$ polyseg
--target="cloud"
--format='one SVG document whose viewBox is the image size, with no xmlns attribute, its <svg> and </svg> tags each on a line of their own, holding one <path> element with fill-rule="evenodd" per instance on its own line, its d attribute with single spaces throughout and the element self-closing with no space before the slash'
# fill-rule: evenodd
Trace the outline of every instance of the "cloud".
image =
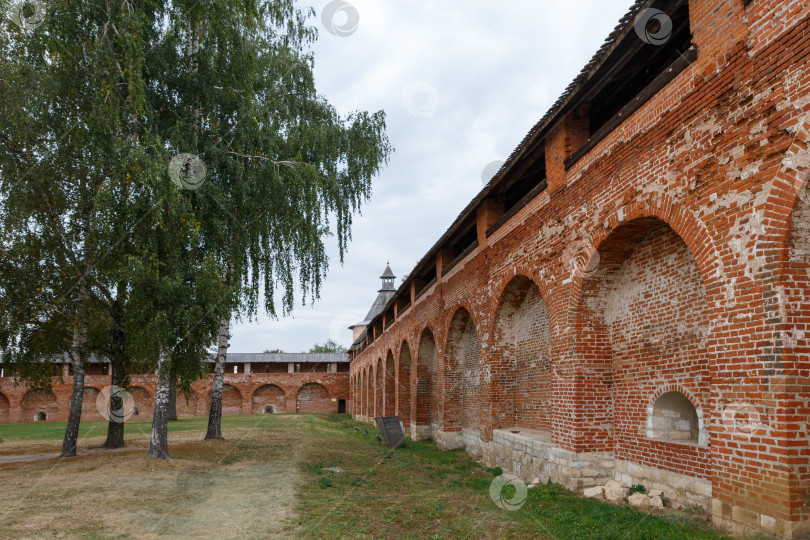
<svg viewBox="0 0 810 540">
<path fill-rule="evenodd" d="M 342 38 L 324 30 L 319 17 L 327 0 L 298 3 L 302 8 L 311 4 L 319 15 L 310 22 L 319 27 L 320 37 L 314 48 L 317 89 L 344 114 L 356 110 L 386 110 L 390 138 L 396 149 L 389 166 L 375 182 L 374 195 L 354 224 L 353 237 L 344 265 L 338 263 L 336 245 L 330 245 L 331 268 L 315 307 L 297 307 L 293 318 L 234 324 L 231 351 L 256 352 L 277 347 L 290 352 L 306 350 L 313 344 L 330 338 L 330 323 L 347 312 L 364 316 L 375 298 L 387 259 L 398 276 L 410 271 L 481 188 L 481 171 L 492 161 L 505 160 L 589 60 L 632 4 L 631 0 L 585 0 L 577 2 L 554 0 L 513 0 L 503 5 L 481 0 L 402 1 L 350 0 L 360 17 L 356 32 Z M 429 92 L 421 95 L 421 106 L 436 108 L 431 114 L 413 115 L 403 102 L 403 92 L 415 82 L 424 82 L 435 90 L 439 104 Z"/>
</svg>

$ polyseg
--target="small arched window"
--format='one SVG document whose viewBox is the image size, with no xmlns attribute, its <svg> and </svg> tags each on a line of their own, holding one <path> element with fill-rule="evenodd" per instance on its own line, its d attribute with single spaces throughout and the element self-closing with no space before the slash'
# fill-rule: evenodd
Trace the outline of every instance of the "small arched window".
<svg viewBox="0 0 810 540">
<path fill-rule="evenodd" d="M 684 394 L 676 391 L 669 391 L 661 395 L 652 405 L 648 406 L 647 415 L 647 438 L 668 442 L 704 445 L 708 435 L 704 432 L 700 412 Z"/>
</svg>

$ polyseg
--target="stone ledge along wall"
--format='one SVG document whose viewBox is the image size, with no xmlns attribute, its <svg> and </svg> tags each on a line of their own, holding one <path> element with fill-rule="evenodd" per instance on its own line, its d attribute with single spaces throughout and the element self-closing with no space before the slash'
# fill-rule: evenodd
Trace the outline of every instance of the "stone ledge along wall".
<svg viewBox="0 0 810 540">
<path fill-rule="evenodd" d="M 710 511 L 716 524 L 735 533 L 764 532 L 791 539 L 810 530 L 810 208 L 810 8 L 805 0 L 695 0 L 687 2 L 695 59 L 580 156 L 571 155 L 583 142 L 581 111 L 566 112 L 536 141 L 531 134 L 514 159 L 529 159 L 529 147 L 539 148 L 536 167 L 545 166 L 547 184 L 495 227 L 499 200 L 484 199 L 474 208 L 478 241 L 465 251 L 437 248 L 435 277 L 399 291 L 380 317 L 370 323 L 368 341 L 352 355 L 351 380 L 354 417 L 367 421 L 386 412 L 385 388 L 397 388 L 396 409 L 414 439 L 432 438 L 445 448 L 463 447 L 487 466 L 499 465 L 529 481 L 538 476 L 580 489 L 613 480 L 660 489 L 677 505 L 700 505 Z M 678 433 L 660 427 L 676 414 Z M 510 165 L 495 182 L 509 182 Z M 383 368 L 391 354 L 396 368 Z"/>
<path fill-rule="evenodd" d="M 273 373 L 225 374 L 223 393 L 223 414 L 257 414 L 265 412 L 308 412 L 337 413 L 340 399 L 349 402 L 349 372 L 318 373 Z M 23 384 L 18 384 L 10 377 L 0 377 L 0 423 L 9 423 L 43 421 L 67 421 L 72 385 L 72 377 L 68 377 L 54 378 L 51 392 L 30 390 Z M 156 384 L 156 375 L 133 375 L 128 390 L 132 397 L 136 411 L 130 418 L 152 417 Z M 211 377 L 192 383 L 192 393 L 188 398 L 180 391 L 177 396 L 178 416 L 205 416 L 209 413 Z M 97 406 L 97 396 L 106 389 L 109 393 L 110 376 L 90 375 L 85 378 L 85 391 L 82 420 L 98 420 L 103 418 Z M 315 387 L 319 390 L 316 397 L 310 392 L 300 390 Z M 36 417 L 43 412 L 46 417 Z"/>
</svg>

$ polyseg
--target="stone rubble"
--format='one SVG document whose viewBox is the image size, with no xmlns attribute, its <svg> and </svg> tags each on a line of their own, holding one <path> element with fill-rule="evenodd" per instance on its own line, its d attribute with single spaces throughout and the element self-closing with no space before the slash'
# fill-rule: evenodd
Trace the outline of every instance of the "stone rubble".
<svg viewBox="0 0 810 540">
<path fill-rule="evenodd" d="M 604 496 L 607 501 L 614 502 L 619 502 L 623 500 L 628 494 L 628 489 L 623 486 L 619 483 L 615 481 L 609 481 L 604 487 Z"/>
<path fill-rule="evenodd" d="M 629 494 L 629 489 L 616 481 L 609 481 L 603 486 L 597 486 L 583 489 L 583 496 L 620 504 L 626 502 L 631 506 L 646 509 L 651 507 L 660 509 L 664 508 L 663 497 L 663 490 L 659 489 L 653 489 L 646 493 L 637 493 Z"/>
</svg>

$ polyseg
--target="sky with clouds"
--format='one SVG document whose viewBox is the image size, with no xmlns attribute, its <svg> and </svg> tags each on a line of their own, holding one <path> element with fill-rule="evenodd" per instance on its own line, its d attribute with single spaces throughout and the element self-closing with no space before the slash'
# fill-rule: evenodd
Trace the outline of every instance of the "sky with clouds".
<svg viewBox="0 0 810 540">
<path fill-rule="evenodd" d="M 388 166 L 375 181 L 373 195 L 354 222 L 352 243 L 341 266 L 335 242 L 330 243 L 330 268 L 318 302 L 302 306 L 300 301 L 291 317 L 237 322 L 233 326 L 230 352 L 260 352 L 268 348 L 298 353 L 330 338 L 347 346 L 352 340 L 348 325 L 363 320 L 380 287 L 380 276 L 388 260 L 397 277 L 409 272 L 482 188 L 493 163 L 505 161 L 534 124 L 544 115 L 629 9 L 633 0 L 507 0 L 501 3 L 481 0 L 298 0 L 299 7 L 313 7 L 316 13 L 311 22 L 320 32 L 314 48 L 317 90 L 343 114 L 357 110 L 386 111 L 389 138 L 396 150 Z"/>
</svg>

